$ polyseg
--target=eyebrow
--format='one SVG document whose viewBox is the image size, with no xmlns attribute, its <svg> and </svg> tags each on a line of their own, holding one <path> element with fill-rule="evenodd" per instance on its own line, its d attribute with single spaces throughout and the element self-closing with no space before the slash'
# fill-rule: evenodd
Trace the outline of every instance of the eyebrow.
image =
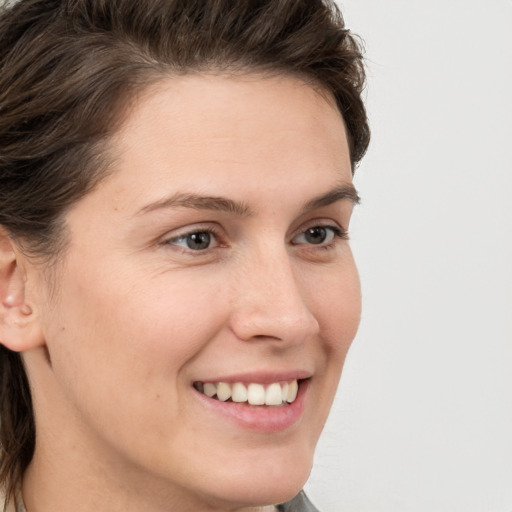
<svg viewBox="0 0 512 512">
<path fill-rule="evenodd" d="M 241 217 L 247 217 L 252 215 L 252 211 L 247 204 L 222 197 L 212 196 L 205 196 L 197 194 L 187 193 L 177 193 L 171 196 L 147 205 L 138 211 L 138 215 L 152 212 L 156 210 L 170 208 L 182 207 L 200 210 L 204 210 L 219 211 L 234 214 Z M 355 204 L 359 204 L 360 198 L 356 190 L 352 184 L 342 184 L 327 192 L 317 197 L 306 203 L 302 209 L 302 215 L 318 208 L 326 206 L 342 200 L 348 200 Z"/>
<path fill-rule="evenodd" d="M 302 211 L 303 214 L 321 207 L 327 206 L 342 200 L 348 200 L 354 204 L 360 204 L 360 197 L 352 184 L 342 183 L 330 191 L 317 197 L 306 203 Z"/>
<path fill-rule="evenodd" d="M 142 214 L 161 209 L 177 207 L 182 207 L 201 210 L 205 210 L 220 211 L 233 214 L 242 217 L 250 216 L 252 212 L 248 206 L 244 203 L 221 197 L 211 196 L 203 196 L 198 194 L 184 193 L 176 193 L 176 194 L 150 204 L 142 208 L 138 213 Z"/>
</svg>

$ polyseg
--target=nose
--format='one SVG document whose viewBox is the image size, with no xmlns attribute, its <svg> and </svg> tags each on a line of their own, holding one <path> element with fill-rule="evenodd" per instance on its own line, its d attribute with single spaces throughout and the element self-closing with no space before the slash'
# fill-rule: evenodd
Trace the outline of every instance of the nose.
<svg viewBox="0 0 512 512">
<path fill-rule="evenodd" d="M 282 344 L 293 344 L 300 343 L 319 334 L 319 322 L 311 310 L 314 297 L 310 296 L 311 286 L 306 287 L 299 282 L 288 254 L 283 249 L 283 253 L 256 257 L 252 264 L 245 265 L 236 278 L 236 297 L 230 320 L 231 328 L 238 338 L 245 341 L 266 339 L 277 341 Z M 310 290 L 309 294 L 306 289 Z"/>
</svg>

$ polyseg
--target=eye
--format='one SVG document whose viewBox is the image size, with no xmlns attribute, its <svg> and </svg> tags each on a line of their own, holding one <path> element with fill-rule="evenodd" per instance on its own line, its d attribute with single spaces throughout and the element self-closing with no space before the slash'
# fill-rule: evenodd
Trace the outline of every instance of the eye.
<svg viewBox="0 0 512 512">
<path fill-rule="evenodd" d="M 187 233 L 171 239 L 166 243 L 173 245 L 179 246 L 192 251 L 203 251 L 217 246 L 218 244 L 215 234 L 212 231 L 205 230 L 198 231 Z"/>
<path fill-rule="evenodd" d="M 342 238 L 346 238 L 346 234 L 339 228 L 334 226 L 313 226 L 308 228 L 293 239 L 292 242 L 295 246 L 297 244 L 320 245 L 327 245 L 333 242 L 336 237 Z"/>
</svg>

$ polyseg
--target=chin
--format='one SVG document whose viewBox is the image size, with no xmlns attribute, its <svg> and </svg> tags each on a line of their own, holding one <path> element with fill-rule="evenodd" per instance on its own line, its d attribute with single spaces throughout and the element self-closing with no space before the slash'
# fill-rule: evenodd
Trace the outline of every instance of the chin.
<svg viewBox="0 0 512 512">
<path fill-rule="evenodd" d="M 282 503 L 291 499 L 301 491 L 310 474 L 313 460 L 313 455 L 303 455 L 298 458 L 296 454 L 283 454 L 278 457 L 271 456 L 263 450 L 258 460 L 246 461 L 239 459 L 237 464 L 228 470 L 221 471 L 211 479 L 216 481 L 211 495 L 217 502 L 229 503 L 232 507 L 235 503 L 237 507 L 262 506 Z"/>
</svg>

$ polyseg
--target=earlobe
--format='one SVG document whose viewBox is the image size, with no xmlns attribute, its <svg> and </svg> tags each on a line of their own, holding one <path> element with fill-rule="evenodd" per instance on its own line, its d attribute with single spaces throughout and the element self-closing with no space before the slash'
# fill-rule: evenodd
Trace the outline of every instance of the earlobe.
<svg viewBox="0 0 512 512">
<path fill-rule="evenodd" d="M 43 344 L 42 336 L 37 318 L 32 306 L 26 302 L 25 290 L 26 286 L 26 280 L 21 262 L 21 253 L 16 250 L 16 246 L 4 228 L 0 227 L 0 344 L 13 351 L 22 352 L 34 348 Z"/>
</svg>

